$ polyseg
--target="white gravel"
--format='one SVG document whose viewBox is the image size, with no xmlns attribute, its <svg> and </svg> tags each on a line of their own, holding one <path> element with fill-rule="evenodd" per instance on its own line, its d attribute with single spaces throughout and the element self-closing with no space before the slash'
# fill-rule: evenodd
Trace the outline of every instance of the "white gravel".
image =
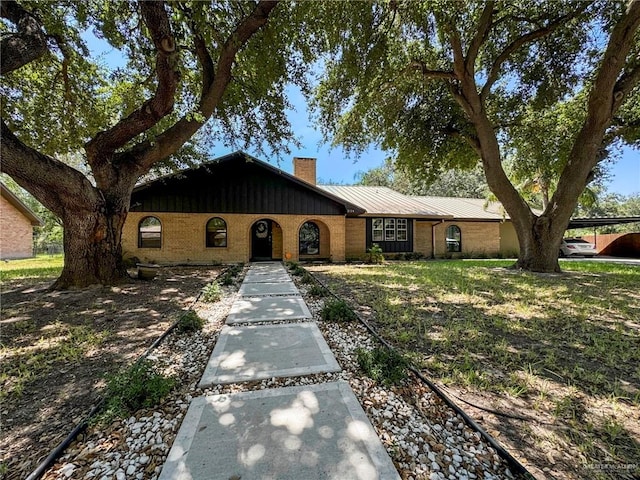
<svg viewBox="0 0 640 480">
<path fill-rule="evenodd" d="M 44 479 L 156 479 L 159 473 L 191 399 L 196 396 L 212 393 L 224 393 L 318 383 L 341 379 L 349 382 L 394 462 L 403 479 L 426 480 L 514 479 L 506 464 L 489 445 L 434 393 L 416 379 L 410 378 L 401 386 L 387 387 L 376 384 L 359 370 L 355 356 L 356 348 L 374 349 L 378 343 L 359 323 L 341 324 L 322 322 L 319 314 L 325 299 L 309 297 L 307 285 L 296 282 L 322 332 L 343 370 L 339 373 L 290 378 L 276 378 L 239 384 L 217 386 L 201 391 L 197 385 L 231 305 L 237 297 L 237 287 L 226 288 L 223 300 L 214 304 L 198 303 L 195 309 L 207 322 L 202 332 L 186 335 L 171 334 L 149 357 L 166 373 L 177 376 L 181 384 L 161 405 L 152 410 L 140 411 L 126 420 L 117 421 L 105 428 L 92 427 L 72 445 L 54 467 L 45 475 Z"/>
</svg>

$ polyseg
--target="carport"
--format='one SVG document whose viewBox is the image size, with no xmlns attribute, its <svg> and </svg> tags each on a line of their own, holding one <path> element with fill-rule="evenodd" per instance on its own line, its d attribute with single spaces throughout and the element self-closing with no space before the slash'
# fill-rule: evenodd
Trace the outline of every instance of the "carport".
<svg viewBox="0 0 640 480">
<path fill-rule="evenodd" d="M 628 217 L 581 218 L 573 219 L 569 222 L 567 230 L 586 228 L 593 228 L 593 242 L 598 249 L 600 254 L 604 254 L 616 256 L 621 256 L 615 253 L 615 249 L 610 249 L 609 246 L 614 243 L 621 243 L 618 248 L 624 250 L 624 256 L 640 257 L 640 230 L 636 233 L 621 234 L 614 239 L 609 239 L 603 247 L 597 239 L 602 238 L 602 234 L 598 238 L 597 229 L 599 227 L 622 224 L 640 223 L 640 216 L 631 216 Z M 610 236 L 610 234 L 605 234 L 605 236 Z"/>
</svg>

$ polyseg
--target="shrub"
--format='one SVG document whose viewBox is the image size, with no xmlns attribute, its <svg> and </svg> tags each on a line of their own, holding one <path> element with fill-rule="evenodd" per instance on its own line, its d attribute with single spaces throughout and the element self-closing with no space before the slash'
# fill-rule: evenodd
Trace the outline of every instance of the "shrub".
<svg viewBox="0 0 640 480">
<path fill-rule="evenodd" d="M 356 316 L 355 314 L 344 300 L 332 300 L 334 301 L 327 302 L 321 312 L 321 318 L 326 321 L 331 321 L 344 322 L 356 320 Z"/>
<path fill-rule="evenodd" d="M 376 264 L 382 264 L 384 261 L 384 256 L 381 247 L 377 244 L 374 243 L 367 251 L 365 258 L 365 263 Z"/>
<path fill-rule="evenodd" d="M 357 360 L 360 367 L 367 375 L 375 381 L 387 385 L 392 385 L 400 383 L 406 376 L 406 370 L 409 364 L 404 357 L 394 350 L 383 348 L 376 348 L 372 350 L 366 350 L 359 347 L 356 351 Z"/>
<path fill-rule="evenodd" d="M 313 277 L 309 273 L 305 271 L 300 281 L 304 284 L 311 284 L 315 283 L 315 281 Z"/>
<path fill-rule="evenodd" d="M 412 261 L 419 260 L 424 258 L 424 254 L 423 254 L 419 252 L 406 252 L 404 256 L 405 260 Z"/>
<path fill-rule="evenodd" d="M 123 417 L 140 409 L 153 407 L 174 388 L 176 382 L 174 378 L 164 376 L 157 371 L 150 360 L 143 360 L 122 371 L 107 376 L 106 408 L 101 418 L 108 419 L 115 417 Z"/>
<path fill-rule="evenodd" d="M 312 286 L 311 286 L 308 292 L 311 296 L 320 297 L 324 297 L 328 295 L 328 294 L 327 290 L 323 287 L 317 284 Z"/>
<path fill-rule="evenodd" d="M 181 315 L 176 326 L 176 331 L 179 333 L 186 333 L 198 331 L 202 330 L 204 324 L 204 320 L 197 315 L 193 310 L 189 310 Z"/>
<path fill-rule="evenodd" d="M 211 282 L 205 286 L 202 290 L 203 295 L 202 296 L 202 300 L 206 302 L 216 302 L 220 300 L 222 296 L 222 292 L 219 283 L 215 282 Z"/>
<path fill-rule="evenodd" d="M 292 275 L 296 276 L 300 276 L 305 274 L 306 272 L 304 268 L 299 265 L 296 264 L 295 267 L 292 268 Z"/>
</svg>

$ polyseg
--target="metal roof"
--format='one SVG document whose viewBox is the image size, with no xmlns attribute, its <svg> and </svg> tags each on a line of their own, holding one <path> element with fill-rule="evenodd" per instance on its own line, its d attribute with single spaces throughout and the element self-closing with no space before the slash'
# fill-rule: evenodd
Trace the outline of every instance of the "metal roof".
<svg viewBox="0 0 640 480">
<path fill-rule="evenodd" d="M 510 218 L 501 203 L 497 202 L 489 202 L 485 199 L 425 196 L 411 197 L 422 203 L 428 208 L 436 209 L 447 213 L 457 219 L 486 220 L 502 221 Z"/>
<path fill-rule="evenodd" d="M 636 223 L 636 222 L 640 223 L 640 217 L 607 217 L 605 218 L 584 218 L 574 219 L 570 221 L 567 230 L 571 229 L 582 228 L 586 228 L 600 226 L 614 225 L 619 224 Z"/>
<path fill-rule="evenodd" d="M 365 216 L 386 215 L 437 218 L 448 218 L 452 216 L 449 213 L 428 205 L 414 197 L 404 195 L 387 187 L 371 186 L 319 185 L 318 187 L 333 195 L 344 199 L 349 202 L 359 206 L 366 210 Z"/>
</svg>

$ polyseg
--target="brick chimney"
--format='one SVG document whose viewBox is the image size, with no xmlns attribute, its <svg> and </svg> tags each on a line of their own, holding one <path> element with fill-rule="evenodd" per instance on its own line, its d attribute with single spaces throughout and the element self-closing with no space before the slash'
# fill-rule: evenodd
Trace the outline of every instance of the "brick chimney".
<svg viewBox="0 0 640 480">
<path fill-rule="evenodd" d="M 316 159 L 312 158 L 294 157 L 293 161 L 294 169 L 294 176 L 313 185 L 316 185 Z"/>
</svg>

